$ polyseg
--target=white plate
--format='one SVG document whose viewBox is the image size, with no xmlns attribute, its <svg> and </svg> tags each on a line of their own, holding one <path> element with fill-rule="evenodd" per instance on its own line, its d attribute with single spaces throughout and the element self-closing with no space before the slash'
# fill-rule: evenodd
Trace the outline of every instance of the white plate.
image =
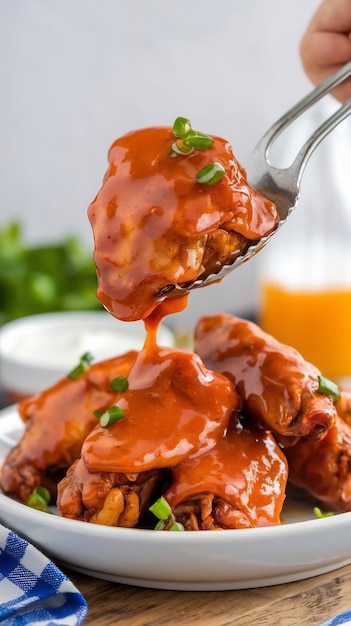
<svg viewBox="0 0 351 626">
<path fill-rule="evenodd" d="M 284 522 L 281 526 L 254 529 L 188 532 L 180 533 L 106 527 L 68 519 L 34 510 L 9 498 L 0 492 L 0 521 L 29 540 L 60 563 L 94 577 L 137 586 L 164 589 L 201 591 L 206 590 L 230 590 L 272 585 L 304 579 L 337 569 L 351 562 L 351 512 L 320 519 L 313 519 L 312 503 L 288 499 L 283 516 Z M 23 428 L 15 406 L 0 412 L 0 465 L 7 451 L 18 441 Z"/>
</svg>

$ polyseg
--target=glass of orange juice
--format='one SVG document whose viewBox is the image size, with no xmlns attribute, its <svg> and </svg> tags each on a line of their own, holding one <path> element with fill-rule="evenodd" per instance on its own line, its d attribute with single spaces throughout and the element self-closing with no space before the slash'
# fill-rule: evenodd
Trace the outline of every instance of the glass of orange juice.
<svg viewBox="0 0 351 626">
<path fill-rule="evenodd" d="M 324 376 L 345 384 L 351 382 L 351 240 L 345 248 L 341 239 L 337 241 L 323 239 L 318 235 L 307 241 L 285 243 L 285 249 L 274 250 L 267 256 L 260 279 L 260 286 L 258 322 L 263 329 L 280 341 L 294 347 L 309 361 L 318 367 Z"/>
</svg>

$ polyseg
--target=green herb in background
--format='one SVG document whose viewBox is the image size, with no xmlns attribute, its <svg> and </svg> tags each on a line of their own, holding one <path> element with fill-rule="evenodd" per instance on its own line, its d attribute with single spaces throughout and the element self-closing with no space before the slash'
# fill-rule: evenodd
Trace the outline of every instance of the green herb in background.
<svg viewBox="0 0 351 626">
<path fill-rule="evenodd" d="M 90 310 L 98 310 L 103 308 L 96 297 L 96 270 L 91 253 L 84 248 L 76 236 L 68 237 L 61 242 L 46 245 L 28 246 L 24 240 L 20 224 L 16 222 L 12 222 L 0 228 L 0 324 L 28 315 L 59 311 Z"/>
</svg>

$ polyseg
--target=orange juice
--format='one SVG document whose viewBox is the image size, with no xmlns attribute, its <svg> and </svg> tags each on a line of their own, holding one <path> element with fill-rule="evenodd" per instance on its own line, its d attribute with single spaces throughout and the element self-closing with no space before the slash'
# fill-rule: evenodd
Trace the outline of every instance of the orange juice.
<svg viewBox="0 0 351 626">
<path fill-rule="evenodd" d="M 280 341 L 296 348 L 304 358 L 318 367 L 324 375 L 334 380 L 351 375 L 351 287 L 342 286 L 308 289 L 286 287 L 277 282 L 266 280 L 261 282 L 259 324 L 263 329 Z"/>
</svg>

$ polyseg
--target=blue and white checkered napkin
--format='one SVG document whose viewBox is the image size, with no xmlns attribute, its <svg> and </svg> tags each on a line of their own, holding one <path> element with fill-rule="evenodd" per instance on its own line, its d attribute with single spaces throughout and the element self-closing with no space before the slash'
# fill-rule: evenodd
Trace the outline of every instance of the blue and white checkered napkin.
<svg viewBox="0 0 351 626">
<path fill-rule="evenodd" d="M 351 626 L 351 610 L 348 610 L 328 620 L 319 626 Z"/>
<path fill-rule="evenodd" d="M 0 626 L 79 626 L 83 621 L 87 612 L 87 606 L 86 601 L 69 579 L 45 556 L 37 549 L 15 533 L 0 525 Z"/>
</svg>

